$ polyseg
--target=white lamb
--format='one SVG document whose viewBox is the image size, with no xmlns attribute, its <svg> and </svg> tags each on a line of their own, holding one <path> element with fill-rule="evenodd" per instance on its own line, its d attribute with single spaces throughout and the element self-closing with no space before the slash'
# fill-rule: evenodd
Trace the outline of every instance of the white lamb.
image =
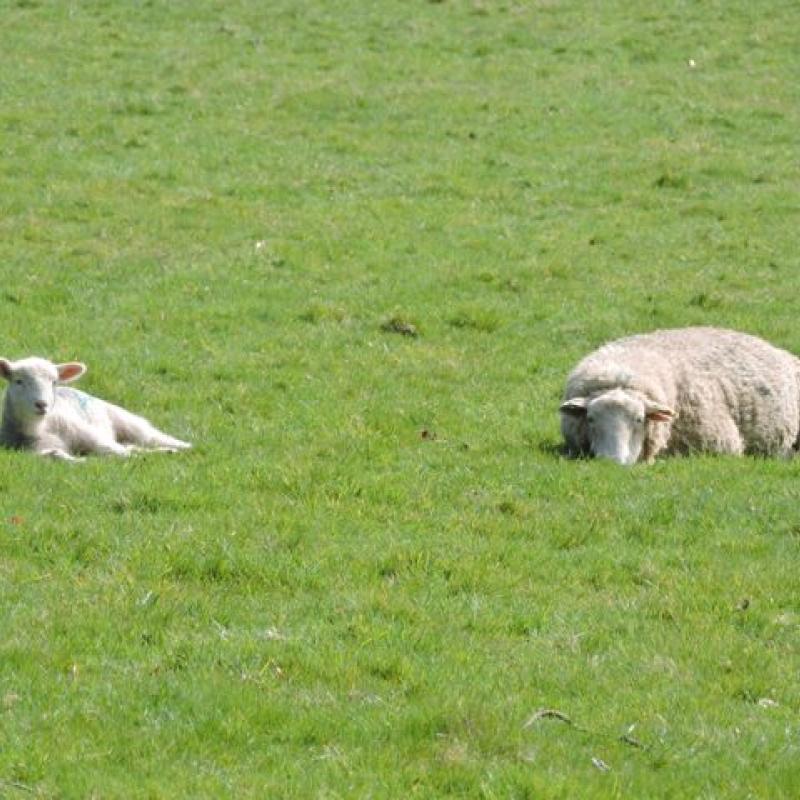
<svg viewBox="0 0 800 800">
<path fill-rule="evenodd" d="M 123 457 L 138 449 L 147 449 L 173 452 L 192 447 L 188 443 L 170 436 L 158 430 L 147 420 L 124 409 L 78 390 L 60 385 L 75 380 L 86 372 L 85 364 L 75 362 L 56 365 L 43 358 L 28 358 L 14 362 L 0 357 L 0 375 L 8 381 L 0 427 L 0 445 L 16 449 L 30 449 L 39 454 L 70 461 L 83 460 L 77 456 L 88 454 L 111 454 Z"/>
<path fill-rule="evenodd" d="M 650 462 L 660 453 L 714 452 L 739 455 L 790 456 L 798 450 L 800 427 L 800 359 L 756 337 L 744 333 L 707 327 L 665 330 L 629 337 L 606 344 L 582 360 L 569 375 L 560 411 L 562 432 L 570 455 L 590 454 L 628 465 L 640 461 Z"/>
</svg>

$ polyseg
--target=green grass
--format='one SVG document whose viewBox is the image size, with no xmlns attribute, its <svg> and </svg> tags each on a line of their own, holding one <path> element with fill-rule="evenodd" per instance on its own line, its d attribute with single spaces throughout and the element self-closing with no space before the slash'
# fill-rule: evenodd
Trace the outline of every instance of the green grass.
<svg viewBox="0 0 800 800">
<path fill-rule="evenodd" d="M 795 586 L 800 547 L 800 463 L 722 458 L 675 459 L 629 470 L 559 457 L 557 407 L 565 375 L 577 359 L 604 340 L 649 328 L 707 323 L 746 329 L 800 354 L 795 295 L 800 88 L 796 79 L 798 11 L 794 3 L 446 2 L 57 2 L 0 2 L 0 319 L 3 356 L 85 360 L 90 369 L 82 388 L 132 408 L 197 447 L 189 454 L 63 465 L 20 453 L 0 453 L 0 796 L 53 798 L 294 797 L 352 798 L 796 797 L 800 788 L 800 605 Z"/>
</svg>

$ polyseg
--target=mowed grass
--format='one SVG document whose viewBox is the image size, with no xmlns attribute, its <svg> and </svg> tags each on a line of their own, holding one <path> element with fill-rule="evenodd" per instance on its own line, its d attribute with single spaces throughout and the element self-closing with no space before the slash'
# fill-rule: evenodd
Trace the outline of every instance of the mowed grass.
<svg viewBox="0 0 800 800">
<path fill-rule="evenodd" d="M 64 465 L 20 453 L 1 453 L 0 796 L 49 798 L 296 797 L 796 797 L 800 783 L 799 464 L 789 461 L 689 457 L 631 469 L 560 458 L 557 407 L 565 375 L 577 359 L 606 339 L 657 327 L 710 323 L 746 329 L 800 354 L 796 308 L 798 159 L 797 7 L 793 4 L 394 2 L 20 2 L 0 8 L 0 235 L 2 356 L 85 360 L 90 369 L 82 388 L 145 414 L 166 431 L 196 443 L 190 454 Z"/>
</svg>

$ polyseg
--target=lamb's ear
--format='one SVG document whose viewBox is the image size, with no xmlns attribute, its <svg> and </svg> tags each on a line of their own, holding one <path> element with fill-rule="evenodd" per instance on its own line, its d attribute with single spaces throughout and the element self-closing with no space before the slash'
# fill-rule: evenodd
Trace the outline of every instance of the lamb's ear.
<svg viewBox="0 0 800 800">
<path fill-rule="evenodd" d="M 72 362 L 68 363 L 60 364 L 56 366 L 59 382 L 65 383 L 73 381 L 82 376 L 86 371 L 86 366 L 79 362 Z"/>
<path fill-rule="evenodd" d="M 649 421 L 662 422 L 672 421 L 676 413 L 669 407 L 654 403 L 648 401 L 646 408 L 646 417 Z"/>
<path fill-rule="evenodd" d="M 560 407 L 560 412 L 568 415 L 581 417 L 585 415 L 587 411 L 588 399 L 584 397 L 574 397 L 562 403 Z"/>
<path fill-rule="evenodd" d="M 12 373 L 12 368 L 11 363 L 8 359 L 0 358 L 0 375 L 7 380 L 10 380 Z"/>
</svg>

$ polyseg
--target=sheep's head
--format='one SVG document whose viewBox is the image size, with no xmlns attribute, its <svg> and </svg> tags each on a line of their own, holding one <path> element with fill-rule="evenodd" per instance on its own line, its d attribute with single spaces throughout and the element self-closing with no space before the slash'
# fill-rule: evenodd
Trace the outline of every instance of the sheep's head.
<svg viewBox="0 0 800 800">
<path fill-rule="evenodd" d="M 655 403 L 637 392 L 620 389 L 612 389 L 590 398 L 582 397 L 571 398 L 560 405 L 561 414 L 577 418 L 584 429 L 583 433 L 590 452 L 597 457 L 610 459 L 622 465 L 634 464 L 643 457 L 648 422 L 668 422 L 674 417 L 674 411 L 662 404 Z"/>
<path fill-rule="evenodd" d="M 17 423 L 24 427 L 35 427 L 49 414 L 56 402 L 56 385 L 78 379 L 86 370 L 85 365 L 75 362 L 56 365 L 45 359 L 33 357 L 13 362 L 0 357 L 0 375 L 8 381 L 6 396 L 7 409 L 13 416 Z"/>
</svg>

